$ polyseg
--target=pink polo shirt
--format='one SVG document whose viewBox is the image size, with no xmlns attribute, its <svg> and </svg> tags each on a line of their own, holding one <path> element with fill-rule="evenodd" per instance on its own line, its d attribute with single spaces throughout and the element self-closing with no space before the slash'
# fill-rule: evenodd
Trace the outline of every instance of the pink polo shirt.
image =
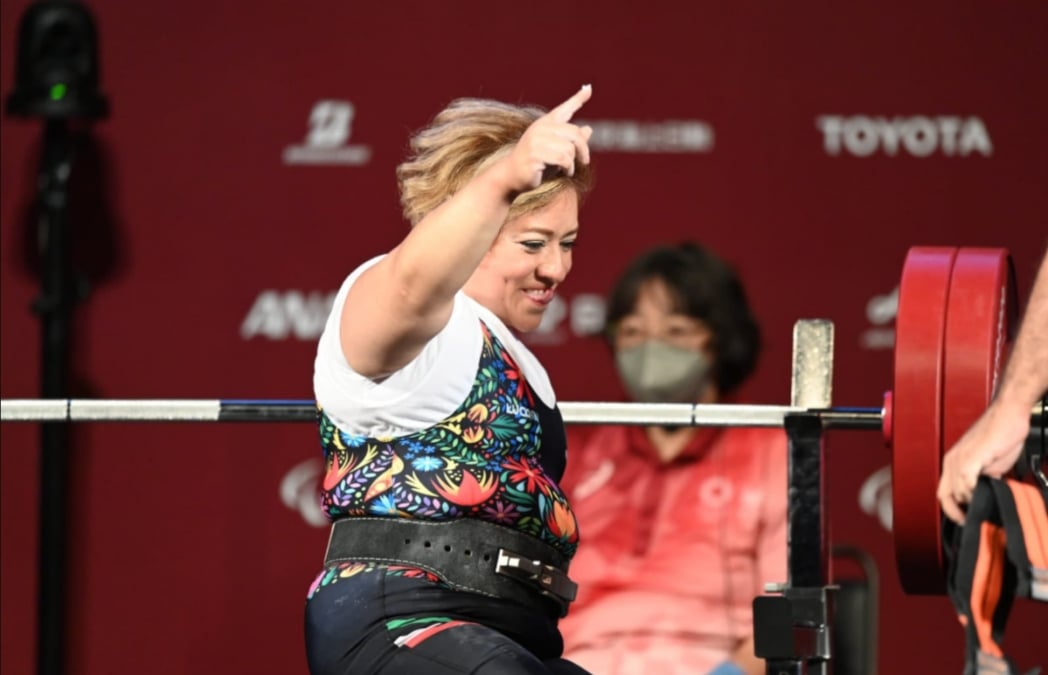
<svg viewBox="0 0 1048 675">
<path fill-rule="evenodd" d="M 560 626 L 566 643 L 565 657 L 600 675 L 702 673 L 731 656 L 741 641 L 752 635 L 752 601 L 766 583 L 786 580 L 787 455 L 785 433 L 780 429 L 701 429 L 678 458 L 667 464 L 660 462 L 642 427 L 569 427 L 567 472 L 562 483 L 578 519 L 581 541 L 569 573 L 579 585 L 579 596 Z"/>
</svg>

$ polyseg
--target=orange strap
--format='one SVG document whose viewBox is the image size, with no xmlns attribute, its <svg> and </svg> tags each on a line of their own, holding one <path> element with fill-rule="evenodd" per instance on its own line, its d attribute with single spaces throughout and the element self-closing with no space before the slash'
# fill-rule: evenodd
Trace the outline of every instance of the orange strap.
<svg viewBox="0 0 1048 675">
<path fill-rule="evenodd" d="M 1000 480 L 982 477 L 977 485 L 962 528 L 948 521 L 944 528 L 944 550 L 946 555 L 949 593 L 966 633 L 967 672 L 982 674 L 996 673 L 1010 674 L 1019 672 L 1005 654 L 1002 646 L 1006 624 L 1014 599 L 1020 597 L 1048 602 L 1048 489 L 1012 480 Z"/>
</svg>

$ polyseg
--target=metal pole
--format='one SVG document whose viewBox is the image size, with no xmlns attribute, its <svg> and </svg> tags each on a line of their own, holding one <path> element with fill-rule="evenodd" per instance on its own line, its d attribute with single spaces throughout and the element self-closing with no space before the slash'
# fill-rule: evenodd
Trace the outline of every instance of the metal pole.
<svg viewBox="0 0 1048 675">
<path fill-rule="evenodd" d="M 41 394 L 43 398 L 62 398 L 69 395 L 70 326 L 74 300 L 67 216 L 68 182 L 71 166 L 70 136 L 63 120 L 50 120 L 46 123 L 42 160 L 39 175 L 40 218 L 39 231 L 42 250 L 42 293 L 34 307 L 42 321 L 41 366 Z M 37 670 L 40 675 L 61 675 L 65 669 L 65 617 L 67 540 L 69 425 L 60 423 L 46 423 L 41 426 L 40 493 Z"/>
<path fill-rule="evenodd" d="M 789 457 L 788 482 L 788 578 L 785 584 L 771 584 L 770 595 L 758 596 L 753 602 L 755 653 L 765 661 L 767 675 L 827 675 L 831 672 L 830 621 L 832 614 L 832 589 L 828 584 L 828 548 L 824 492 L 823 459 L 823 427 L 816 413 L 789 414 L 785 419 Z"/>
</svg>

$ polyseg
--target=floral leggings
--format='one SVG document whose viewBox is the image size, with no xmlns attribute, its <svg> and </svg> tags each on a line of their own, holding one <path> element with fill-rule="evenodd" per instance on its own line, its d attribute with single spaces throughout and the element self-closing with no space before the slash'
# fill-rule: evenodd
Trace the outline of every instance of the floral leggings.
<svg viewBox="0 0 1048 675">
<path fill-rule="evenodd" d="M 337 568 L 325 570 L 314 584 L 306 604 L 305 619 L 306 652 L 311 675 L 497 675 L 589 675 L 580 666 L 559 657 L 563 645 L 555 623 L 546 618 L 528 615 L 526 610 L 478 595 L 453 591 L 424 578 L 399 574 L 381 567 L 359 565 L 357 570 L 343 564 L 343 577 Z"/>
</svg>

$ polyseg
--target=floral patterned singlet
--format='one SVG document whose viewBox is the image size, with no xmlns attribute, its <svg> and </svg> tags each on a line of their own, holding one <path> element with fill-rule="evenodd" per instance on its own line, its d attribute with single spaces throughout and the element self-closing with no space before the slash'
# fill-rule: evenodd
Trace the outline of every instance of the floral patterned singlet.
<svg viewBox="0 0 1048 675">
<path fill-rule="evenodd" d="M 349 434 L 338 429 L 322 410 L 319 416 L 321 442 L 327 462 L 322 488 L 323 508 L 332 520 L 357 516 L 381 516 L 441 521 L 467 517 L 498 523 L 535 537 L 555 547 L 570 559 L 578 544 L 577 522 L 568 501 L 557 484 L 565 470 L 566 444 L 563 422 L 558 409 L 547 407 L 533 392 L 520 369 L 501 342 L 482 321 L 483 345 L 474 382 L 466 398 L 456 410 L 432 427 L 397 438 L 380 438 Z M 388 572 L 403 574 L 409 570 L 392 567 Z"/>
</svg>

